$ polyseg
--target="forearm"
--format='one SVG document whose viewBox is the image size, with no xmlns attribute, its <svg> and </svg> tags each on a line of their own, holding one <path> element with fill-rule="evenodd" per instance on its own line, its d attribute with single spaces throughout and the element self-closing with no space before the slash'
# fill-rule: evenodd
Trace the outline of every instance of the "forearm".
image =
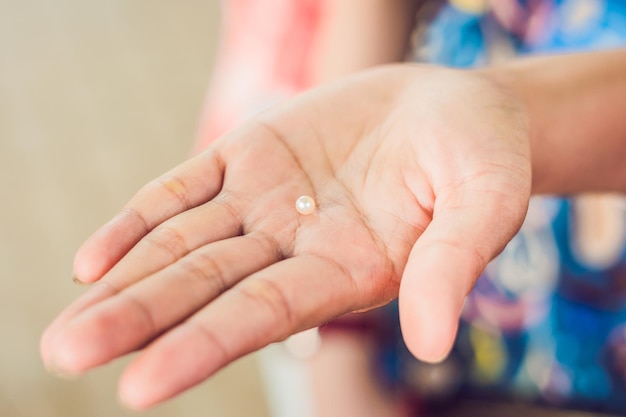
<svg viewBox="0 0 626 417">
<path fill-rule="evenodd" d="M 333 80 L 360 70 L 383 64 L 403 61 L 409 48 L 410 36 L 415 24 L 416 12 L 422 0 L 322 0 L 324 15 L 314 41 L 311 63 L 311 77 L 315 84 Z"/>
<path fill-rule="evenodd" d="M 513 63 L 481 71 L 520 97 L 528 115 L 530 134 L 533 174 L 533 194 L 547 193 L 564 194 L 599 191 L 626 191 L 626 49 L 604 52 L 584 53 L 560 56 L 526 59 Z"/>
</svg>

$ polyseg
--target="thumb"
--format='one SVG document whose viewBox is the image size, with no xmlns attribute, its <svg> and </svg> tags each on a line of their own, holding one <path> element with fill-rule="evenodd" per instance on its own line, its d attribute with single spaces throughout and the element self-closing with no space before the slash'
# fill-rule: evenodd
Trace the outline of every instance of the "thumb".
<svg viewBox="0 0 626 417">
<path fill-rule="evenodd" d="M 465 298 L 489 261 L 499 253 L 518 230 L 523 220 L 529 202 L 527 192 L 516 196 L 470 190 L 460 190 L 444 200 L 440 207 L 435 206 L 433 220 L 412 248 L 401 282 L 399 297 L 400 320 L 403 336 L 409 350 L 419 359 L 429 362 L 437 362 L 446 358 L 455 340 L 460 315 Z"/>
</svg>

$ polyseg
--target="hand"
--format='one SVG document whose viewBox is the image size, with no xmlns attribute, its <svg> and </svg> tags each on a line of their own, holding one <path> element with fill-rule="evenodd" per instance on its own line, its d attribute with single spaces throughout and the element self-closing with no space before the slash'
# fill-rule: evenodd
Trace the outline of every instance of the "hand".
<svg viewBox="0 0 626 417">
<path fill-rule="evenodd" d="M 433 362 L 444 358 L 453 343 L 463 300 L 482 270 L 518 230 L 527 208 L 531 184 L 528 137 L 524 114 L 513 97 L 486 78 L 474 73 L 404 64 L 370 71 L 312 91 L 218 139 L 208 150 L 145 186 L 114 219 L 97 231 L 78 251 L 73 268 L 79 281 L 96 284 L 58 316 L 42 337 L 41 352 L 46 365 L 61 373 L 77 374 L 135 350 L 143 349 L 120 378 L 120 397 L 131 408 L 147 408 L 200 382 L 236 358 L 348 312 L 372 309 L 399 296 L 402 331 L 410 350 L 419 358 Z M 300 215 L 293 205 L 300 194 L 314 197 L 318 207 L 312 215 Z"/>
</svg>

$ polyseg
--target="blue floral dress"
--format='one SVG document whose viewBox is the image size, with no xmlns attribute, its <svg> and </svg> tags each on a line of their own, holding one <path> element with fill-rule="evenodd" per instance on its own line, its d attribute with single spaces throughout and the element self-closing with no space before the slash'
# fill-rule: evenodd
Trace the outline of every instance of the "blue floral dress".
<svg viewBox="0 0 626 417">
<path fill-rule="evenodd" d="M 566 408 L 605 411 L 626 415 L 626 200 L 623 195 L 593 195 L 574 198 L 552 197 L 534 198 L 522 229 L 500 256 L 490 264 L 467 299 L 456 344 L 452 355 L 440 365 L 427 365 L 414 360 L 402 343 L 394 307 L 380 312 L 388 317 L 387 325 L 380 326 L 378 370 L 388 384 L 414 398 L 421 404 L 447 401 L 453 396 L 464 396 L 522 400 Z M 421 17 L 430 23 L 414 37 L 413 59 L 455 67 L 476 67 L 521 55 L 591 50 L 626 46 L 626 0 L 450 1 L 425 8 Z"/>
</svg>

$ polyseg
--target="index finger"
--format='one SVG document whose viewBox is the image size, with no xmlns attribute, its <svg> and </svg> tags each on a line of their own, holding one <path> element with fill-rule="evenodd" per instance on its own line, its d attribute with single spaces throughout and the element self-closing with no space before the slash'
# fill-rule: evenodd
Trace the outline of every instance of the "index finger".
<svg viewBox="0 0 626 417">
<path fill-rule="evenodd" d="M 174 168 L 146 185 L 131 199 L 117 215 L 94 233 L 78 250 L 74 260 L 74 274 L 76 279 L 84 283 L 91 283 L 98 280 L 124 256 L 143 237 L 157 225 L 176 215 L 199 205 L 215 197 L 222 187 L 224 171 L 224 164 L 215 147 Z"/>
<path fill-rule="evenodd" d="M 174 396 L 208 378 L 221 368 L 240 357 L 302 330 L 307 329 L 361 306 L 360 294 L 356 294 L 353 280 L 341 266 L 329 259 L 314 255 L 303 255 L 278 262 L 247 277 L 186 320 L 153 342 L 129 366 L 120 380 L 120 395 L 124 404 L 133 409 L 145 409 Z M 66 345 L 58 350 L 61 354 L 55 358 L 57 365 L 67 366 L 66 358 L 71 357 L 71 350 L 87 346 L 70 345 L 65 339 Z"/>
</svg>

